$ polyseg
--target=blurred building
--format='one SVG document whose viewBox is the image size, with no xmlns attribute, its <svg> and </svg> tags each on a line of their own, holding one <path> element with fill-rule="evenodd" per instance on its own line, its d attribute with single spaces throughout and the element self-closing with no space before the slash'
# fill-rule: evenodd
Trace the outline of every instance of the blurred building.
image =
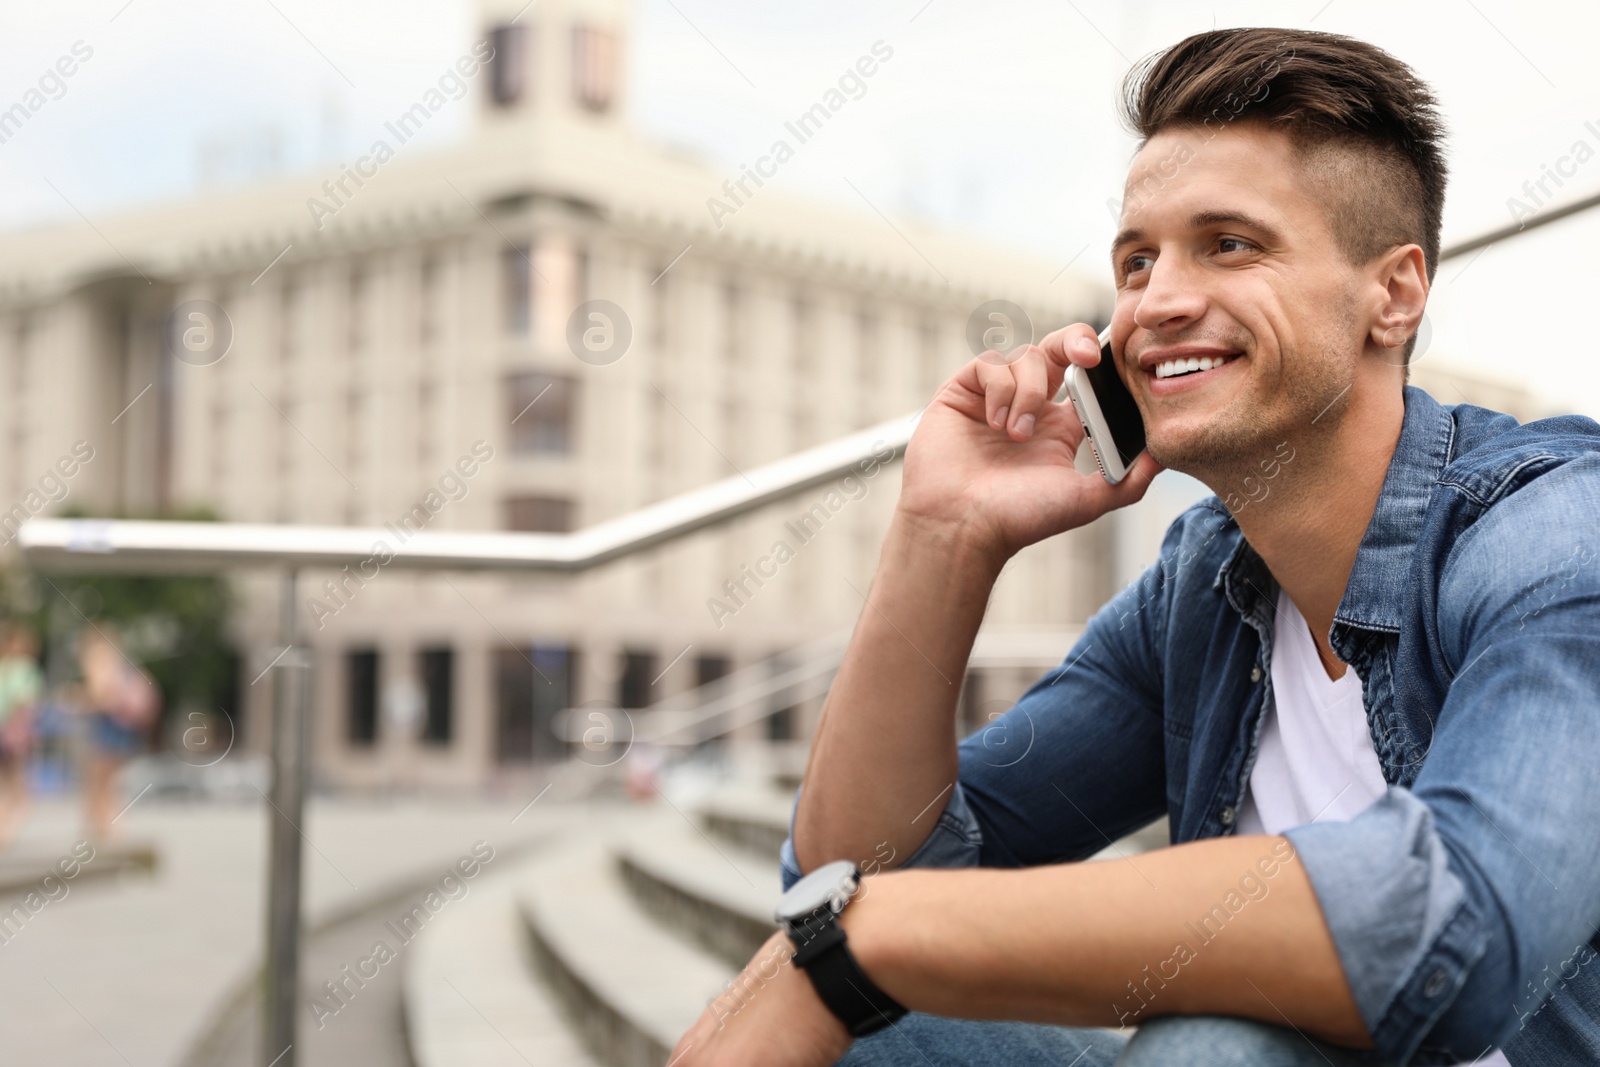
<svg viewBox="0 0 1600 1067">
<path fill-rule="evenodd" d="M 229 521 L 387 528 L 392 549 L 413 529 L 566 531 L 597 522 L 916 409 L 968 357 L 967 321 L 979 303 L 1003 295 L 1031 311 L 1035 332 L 1104 313 L 1105 293 L 1069 270 L 931 229 L 795 198 L 765 182 L 790 155 L 769 153 L 730 174 L 640 140 L 629 124 L 627 3 L 484 1 L 481 36 L 355 157 L 318 174 L 11 236 L 0 254 L 0 344 L 6 375 L 0 481 L 28 513 L 158 514 L 203 505 Z M 363 576 L 306 573 L 301 580 L 315 656 L 316 763 L 325 780 L 352 787 L 397 783 L 467 787 L 564 752 L 549 723 L 559 708 L 598 702 L 638 708 L 850 625 L 861 607 L 898 486 L 897 466 L 803 495 L 737 522 L 581 577 L 421 576 L 383 568 L 381 553 Z M 1106 532 L 1083 530 L 1032 550 L 1008 568 L 989 615 L 993 627 L 1069 631 L 1111 592 Z M 270 686 L 250 684 L 275 653 L 275 585 L 270 575 L 243 575 L 237 642 L 247 654 L 235 708 L 247 749 L 264 747 Z M 817 86 L 816 104 L 770 134 L 798 154 L 894 60 L 892 43 L 864 44 L 854 67 Z M 406 143 L 447 107 L 476 112 L 472 136 L 448 152 L 424 152 Z M 815 706 L 782 712 L 745 728 L 754 737 L 806 732 Z M 31 508 L 28 494 L 79 441 L 93 454 Z"/>
</svg>

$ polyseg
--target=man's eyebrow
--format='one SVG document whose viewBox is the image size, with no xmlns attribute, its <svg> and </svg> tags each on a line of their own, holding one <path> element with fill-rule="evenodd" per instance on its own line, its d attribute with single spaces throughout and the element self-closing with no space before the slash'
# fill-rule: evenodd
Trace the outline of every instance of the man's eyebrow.
<svg viewBox="0 0 1600 1067">
<path fill-rule="evenodd" d="M 1278 230 L 1261 219 L 1243 212 L 1232 210 L 1209 209 L 1199 211 L 1189 217 L 1188 226 L 1191 230 L 1200 230 L 1230 224 L 1239 225 L 1259 232 L 1272 244 L 1282 244 L 1282 237 Z M 1112 255 L 1124 245 L 1144 241 L 1147 236 L 1143 230 L 1136 228 L 1128 228 L 1119 232 L 1111 243 L 1110 251 Z"/>
</svg>

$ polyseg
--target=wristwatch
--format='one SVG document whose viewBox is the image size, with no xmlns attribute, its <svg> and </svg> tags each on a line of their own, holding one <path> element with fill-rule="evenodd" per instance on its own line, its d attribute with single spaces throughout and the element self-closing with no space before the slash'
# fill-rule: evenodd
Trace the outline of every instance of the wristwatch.
<svg viewBox="0 0 1600 1067">
<path fill-rule="evenodd" d="M 837 918 L 860 887 L 861 871 L 852 861 L 840 860 L 821 866 L 783 893 L 774 916 L 795 945 L 794 965 L 806 971 L 821 1000 L 854 1037 L 863 1037 L 890 1025 L 906 1014 L 908 1010 L 874 984 L 860 967 L 847 945 L 847 937 Z"/>
</svg>

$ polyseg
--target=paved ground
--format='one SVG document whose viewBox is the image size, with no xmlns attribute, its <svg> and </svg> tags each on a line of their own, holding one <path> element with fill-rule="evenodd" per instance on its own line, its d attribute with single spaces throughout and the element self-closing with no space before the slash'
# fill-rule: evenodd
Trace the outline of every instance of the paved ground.
<svg viewBox="0 0 1600 1067">
<path fill-rule="evenodd" d="M 6 1063 L 47 1063 L 55 1067 L 176 1067 L 219 1016 L 241 981 L 258 966 L 264 907 L 265 805 L 208 805 L 144 799 L 117 824 L 128 843 L 150 843 L 160 855 L 156 873 L 71 881 L 50 887 L 53 896 L 0 942 L 0 1057 Z M 306 908 L 311 925 L 441 876 L 482 839 L 507 859 L 579 815 L 581 809 L 544 799 L 511 822 L 525 803 L 311 801 L 306 818 Z M 307 1067 L 323 1062 L 345 1067 L 398 1067 L 399 970 L 391 963 L 306 1045 Z M 374 931 L 385 923 L 381 906 L 329 930 L 308 945 L 302 971 L 315 983 L 371 952 Z M 54 803 L 40 807 L 14 851 L 20 854 L 69 856 L 77 839 L 77 808 Z M 16 893 L 0 896 L 0 914 L 9 913 Z M 308 1008 L 301 1021 L 308 1034 L 316 1028 Z"/>
</svg>

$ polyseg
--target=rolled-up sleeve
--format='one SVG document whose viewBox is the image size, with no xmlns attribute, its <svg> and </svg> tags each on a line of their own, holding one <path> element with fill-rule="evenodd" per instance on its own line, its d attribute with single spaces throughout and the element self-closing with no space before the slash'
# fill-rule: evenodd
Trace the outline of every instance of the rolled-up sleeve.
<svg viewBox="0 0 1600 1067">
<path fill-rule="evenodd" d="M 1098 610 L 1060 664 L 1039 678 L 1010 708 L 960 742 L 958 775 L 928 836 L 904 861 L 888 861 L 894 867 L 1028 866 L 1083 858 L 1167 813 L 1160 660 L 1169 575 L 1178 569 L 1187 521 L 1212 513 L 1194 508 L 1169 528 L 1160 559 Z M 780 856 L 785 888 L 802 877 L 793 848 L 794 810 Z M 1189 536 L 1204 536 L 1197 521 Z"/>
<path fill-rule="evenodd" d="M 928 836 L 900 867 L 957 868 L 978 866 L 982 835 L 976 819 L 968 807 L 962 787 L 958 781 L 952 788 L 943 811 Z M 785 891 L 803 876 L 793 848 L 793 825 L 798 803 L 798 795 L 791 811 L 789 833 L 780 849 L 780 863 L 783 887 Z"/>
<path fill-rule="evenodd" d="M 1382 1058 L 1425 1065 L 1466 1061 L 1512 1041 L 1546 994 L 1540 972 L 1555 972 L 1584 949 L 1600 925 L 1600 851 L 1592 837 L 1600 815 L 1594 768 L 1600 767 L 1600 550 L 1594 539 L 1594 517 L 1600 514 L 1600 456 L 1588 455 L 1543 475 L 1491 507 L 1452 547 L 1437 591 L 1440 645 L 1451 679 L 1422 767 L 1409 791 L 1398 786 L 1349 823 L 1313 823 L 1289 830 L 1335 941 L 1352 993 Z"/>
</svg>

